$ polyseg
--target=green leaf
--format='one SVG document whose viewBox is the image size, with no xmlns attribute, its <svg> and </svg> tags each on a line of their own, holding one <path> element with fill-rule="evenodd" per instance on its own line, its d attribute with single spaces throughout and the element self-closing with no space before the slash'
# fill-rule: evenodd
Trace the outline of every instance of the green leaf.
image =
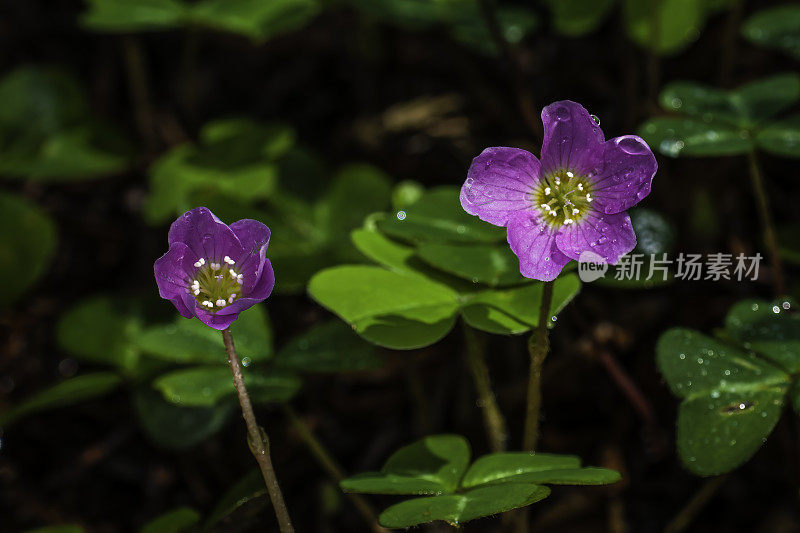
<svg viewBox="0 0 800 533">
<path fill-rule="evenodd" d="M 730 98 L 733 105 L 737 110 L 740 116 L 738 124 L 743 127 L 751 127 L 769 118 L 790 107 L 800 99 L 800 76 L 796 73 L 783 73 L 769 77 L 757 80 L 741 86 L 735 90 L 730 92 Z"/>
<path fill-rule="evenodd" d="M 721 120 L 733 124 L 737 124 L 740 117 L 739 112 L 733 105 L 728 92 L 706 85 L 689 81 L 677 81 L 667 84 L 659 96 L 660 105 L 666 110 L 677 112 L 703 119 L 707 123 L 713 120 Z"/>
<path fill-rule="evenodd" d="M 57 235 L 54 223 L 47 214 L 36 206 L 21 197 L 11 194 L 0 192 L 0 232 L 3 236 L 0 245 L 0 286 L 3 296 L 3 307 L 10 305 L 21 296 L 43 275 L 50 263 L 56 246 Z"/>
<path fill-rule="evenodd" d="M 373 343 L 396 349 L 410 349 L 428 345 L 442 338 L 453 326 L 458 305 L 458 294 L 448 287 L 417 275 L 388 271 L 378 266 L 338 266 L 324 270 L 311 279 L 308 289 L 311 296 L 319 303 L 338 315 L 352 326 L 362 336 Z"/>
<path fill-rule="evenodd" d="M 482 291 L 463 297 L 461 313 L 467 323 L 478 329 L 492 333 L 508 335 L 523 333 L 537 327 L 539 318 L 539 304 L 542 292 L 542 283 L 536 282 L 524 286 L 508 289 Z M 580 281 L 574 273 L 561 276 L 555 280 L 553 290 L 553 299 L 550 312 L 550 316 L 556 316 L 578 292 L 580 288 Z"/>
<path fill-rule="evenodd" d="M 305 333 L 289 341 L 277 354 L 276 363 L 277 367 L 304 372 L 336 372 L 373 369 L 382 366 L 383 361 L 372 345 L 366 343 L 345 324 L 337 320 L 333 320 L 314 327 Z"/>
<path fill-rule="evenodd" d="M 139 349 L 151 356 L 163 360 L 178 363 L 225 363 L 227 358 L 221 333 L 197 320 L 178 317 L 173 324 L 155 326 L 148 328 L 135 337 L 134 341 Z M 273 355 L 272 334 L 264 304 L 258 304 L 241 313 L 238 318 L 230 327 L 240 359 L 246 362 L 253 361 L 259 362 L 270 359 Z"/>
<path fill-rule="evenodd" d="M 160 391 L 166 400 L 181 406 L 208 407 L 213 406 L 225 398 L 233 397 L 235 391 L 230 368 L 221 366 L 200 366 L 172 371 L 157 378 L 153 383 L 153 387 Z M 296 394 L 301 384 L 300 379 L 293 375 L 275 372 L 266 372 L 254 369 L 244 371 L 245 383 L 252 401 L 256 403 L 279 403 L 287 401 Z"/>
<path fill-rule="evenodd" d="M 100 295 L 82 300 L 62 315 L 57 326 L 57 338 L 59 346 L 66 352 L 79 359 L 91 362 L 112 365 L 128 373 L 133 372 L 139 366 L 140 354 L 133 341 L 139 337 L 142 322 L 129 300 Z"/>
<path fill-rule="evenodd" d="M 371 213 L 388 209 L 391 190 L 391 183 L 389 177 L 379 169 L 366 164 L 353 164 L 342 168 L 335 176 L 326 194 L 318 203 L 315 209 L 317 223 L 324 233 L 327 240 L 337 245 L 345 244 L 349 246 L 349 237 L 350 231 L 361 226 L 365 217 Z"/>
<path fill-rule="evenodd" d="M 657 0 L 654 14 L 653 2 L 638 0 L 625 0 L 623 5 L 627 32 L 629 37 L 639 45 L 661 55 L 670 55 L 678 53 L 686 48 L 698 38 L 701 29 L 705 22 L 705 6 L 703 2 L 696 0 Z"/>
<path fill-rule="evenodd" d="M 506 244 L 493 245 L 489 244 L 470 244 L 422 243 L 417 249 L 416 253 L 424 261 L 432 266 L 476 283 L 482 283 L 494 286 L 502 286 L 522 283 L 528 281 L 519 273 L 519 260 Z"/>
<path fill-rule="evenodd" d="M 479 518 L 497 514 L 517 508 L 526 506 L 546 498 L 550 492 L 550 488 L 528 483 L 511 483 L 501 485 L 476 488 L 463 493 L 412 499 L 393 505 L 380 514 L 379 521 L 382 526 L 393 528 L 404 528 L 439 520 L 455 525 Z"/>
<path fill-rule="evenodd" d="M 38 412 L 72 405 L 104 395 L 115 389 L 121 384 L 122 380 L 118 375 L 110 372 L 98 372 L 70 378 L 35 394 L 13 408 L 0 414 L 0 427 L 8 425 L 21 418 Z"/>
<path fill-rule="evenodd" d="M 166 401 L 161 394 L 151 389 L 144 388 L 136 391 L 133 398 L 135 411 L 140 424 L 145 434 L 152 442 L 161 447 L 173 450 L 183 450 L 193 447 L 219 431 L 225 424 L 236 408 L 233 402 L 219 404 L 212 407 L 189 407 L 179 406 Z"/>
<path fill-rule="evenodd" d="M 684 399 L 679 411 L 678 426 L 678 451 L 685 465 L 692 471 L 701 475 L 712 475 L 730 471 L 751 457 L 766 438 L 779 418 L 789 384 L 789 375 L 764 360 L 691 330 L 672 329 L 662 335 L 657 346 L 657 359 L 659 367 L 674 394 Z"/>
<path fill-rule="evenodd" d="M 57 69 L 48 68 L 24 67 L 11 72 L 0 81 L 0 101 L 5 102 L 0 115 L 0 175 L 35 180 L 72 180 L 92 178 L 117 173 L 125 168 L 129 160 L 129 147 L 119 134 L 91 113 L 81 87 L 73 77 Z"/>
<path fill-rule="evenodd" d="M 361 474 L 342 480 L 340 486 L 347 492 L 361 492 L 383 494 L 437 494 L 454 492 L 457 488 L 460 480 L 467 468 L 470 458 L 470 448 L 467 440 L 458 435 L 443 434 L 426 437 L 400 449 L 389 458 L 381 471 Z"/>
<path fill-rule="evenodd" d="M 267 494 L 267 489 L 264 483 L 263 477 L 259 469 L 254 469 L 228 490 L 226 492 L 211 511 L 204 525 L 203 530 L 207 531 L 212 529 L 212 527 L 244 505 L 248 502 L 257 498 L 261 498 Z"/>
<path fill-rule="evenodd" d="M 795 380 L 792 385 L 790 392 L 790 396 L 793 408 L 796 414 L 800 415 L 800 381 Z"/>
<path fill-rule="evenodd" d="M 417 202 L 425 193 L 424 187 L 418 182 L 410 180 L 406 180 L 397 184 L 392 191 L 391 198 L 392 208 L 395 210 L 399 210 L 404 209 Z"/>
<path fill-rule="evenodd" d="M 765 356 L 792 375 L 800 372 L 800 315 L 791 309 L 792 303 L 788 298 L 770 303 L 762 300 L 743 300 L 733 306 L 726 317 L 725 328 L 732 338 L 743 344 L 747 348 Z"/>
<path fill-rule="evenodd" d="M 262 124 L 248 119 L 229 119 L 210 122 L 202 128 L 199 145 L 185 144 L 173 148 L 154 163 L 150 170 L 150 192 L 144 213 L 150 223 L 160 223 L 196 206 L 196 195 L 218 195 L 233 201 L 246 204 L 269 198 L 275 192 L 278 172 L 277 160 L 291 148 L 294 142 L 294 132 L 287 126 L 275 123 Z"/>
<path fill-rule="evenodd" d="M 195 509 L 188 507 L 181 507 L 163 514 L 146 524 L 140 529 L 140 533 L 179 533 L 188 529 L 200 522 L 201 516 Z"/>
<path fill-rule="evenodd" d="M 613 470 L 595 467 L 581 467 L 579 458 L 575 456 L 521 452 L 505 452 L 486 455 L 475 461 L 465 475 L 461 485 L 464 489 L 478 486 L 511 483 L 558 484 L 583 485 L 600 485 L 614 483 L 621 478 L 620 474 Z"/>
<path fill-rule="evenodd" d="M 714 122 L 708 123 L 690 118 L 668 117 L 658 117 L 645 122 L 640 128 L 639 133 L 648 143 L 662 154 L 670 157 L 687 156 L 702 156 L 706 157 L 744 154 L 753 148 L 753 142 L 747 130 L 738 130 L 731 126 L 720 122 Z"/>
<path fill-rule="evenodd" d="M 637 238 L 637 242 L 633 253 L 641 253 L 646 255 L 657 254 L 662 254 L 671 251 L 675 238 L 675 232 L 671 223 L 660 213 L 654 210 L 646 208 L 634 208 L 629 211 L 631 222 Z"/>
<path fill-rule="evenodd" d="M 595 30 L 603 21 L 614 4 L 614 0 L 546 0 L 551 11 L 556 31 L 562 34 L 575 37 L 587 34 Z"/>
<path fill-rule="evenodd" d="M 477 51 L 487 55 L 497 55 L 498 51 L 477 2 L 450 2 L 441 4 L 451 6 L 450 13 L 446 16 L 450 24 L 450 32 L 455 40 Z M 506 5 L 499 5 L 497 11 L 497 21 L 500 31 L 507 42 L 514 44 L 521 42 L 525 37 L 533 33 L 538 26 L 538 18 L 533 10 L 529 8 Z"/>
<path fill-rule="evenodd" d="M 461 487 L 468 488 L 498 482 L 502 482 L 517 475 L 533 472 L 539 472 L 549 470 L 558 470 L 579 468 L 581 464 L 580 458 L 576 456 L 526 452 L 503 452 L 485 455 L 479 458 L 472 464 L 461 482 Z"/>
<path fill-rule="evenodd" d="M 134 2 L 123 0 L 87 0 L 90 9 L 81 17 L 81 22 L 84 27 L 94 31 L 116 33 L 130 33 L 154 30 L 175 28 L 180 26 L 187 11 L 186 6 L 178 0 L 138 0 Z"/>
<path fill-rule="evenodd" d="M 497 242 L 505 240 L 506 236 L 505 228 L 494 226 L 466 213 L 460 205 L 458 187 L 440 187 L 426 192 L 424 196 L 405 210 L 399 211 L 392 217 L 377 221 L 378 228 L 388 236 L 414 243 L 427 242 L 448 243 L 446 242 L 479 243 Z"/>
<path fill-rule="evenodd" d="M 780 49 L 800 60 L 800 6 L 788 4 L 760 11 L 746 20 L 742 27 L 742 35 L 752 42 L 769 48 Z"/>
<path fill-rule="evenodd" d="M 756 133 L 756 141 L 759 147 L 764 150 L 775 155 L 796 158 L 800 158 L 800 116 L 796 115 L 785 119 L 768 123 Z"/>
<path fill-rule="evenodd" d="M 410 265 L 415 255 L 415 251 L 413 247 L 398 242 L 388 238 L 377 230 L 374 225 L 368 222 L 365 227 L 356 229 L 351 232 L 351 239 L 356 249 L 370 259 L 390 269 L 412 273 L 416 270 Z"/>
<path fill-rule="evenodd" d="M 206 26 L 212 29 L 231 32 L 245 36 L 257 43 L 263 42 L 277 35 L 299 29 L 309 22 L 320 10 L 320 4 L 315 0 L 271 0 L 267 2 L 260 0 L 202 0 L 192 6 L 190 14 L 192 22 Z"/>
</svg>

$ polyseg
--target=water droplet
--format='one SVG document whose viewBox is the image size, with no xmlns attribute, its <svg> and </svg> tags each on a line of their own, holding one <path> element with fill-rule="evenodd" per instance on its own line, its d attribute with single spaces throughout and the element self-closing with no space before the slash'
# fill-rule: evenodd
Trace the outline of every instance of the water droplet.
<svg viewBox="0 0 800 533">
<path fill-rule="evenodd" d="M 569 110 L 565 107 L 560 107 L 555 110 L 555 118 L 562 121 L 566 121 L 570 120 L 570 115 Z"/>
<path fill-rule="evenodd" d="M 248 356 L 246 356 L 242 358 L 241 362 L 243 367 L 249 367 L 252 361 L 252 359 Z"/>
<path fill-rule="evenodd" d="M 590 115 L 591 119 L 595 122 L 595 124 L 599 126 L 600 124 L 600 118 L 595 115 Z"/>
<path fill-rule="evenodd" d="M 406 212 L 401 210 L 402 211 L 398 211 L 396 215 L 397 219 L 401 221 L 406 219 Z"/>
<path fill-rule="evenodd" d="M 781 310 L 779 306 L 776 305 L 772 307 L 772 309 L 773 313 L 778 314 L 779 314 Z"/>
<path fill-rule="evenodd" d="M 616 139 L 616 145 L 625 152 L 629 154 L 636 155 L 646 154 L 650 152 L 649 147 L 640 138 L 633 136 L 624 136 Z M 633 171 L 632 167 L 629 171 Z"/>
</svg>

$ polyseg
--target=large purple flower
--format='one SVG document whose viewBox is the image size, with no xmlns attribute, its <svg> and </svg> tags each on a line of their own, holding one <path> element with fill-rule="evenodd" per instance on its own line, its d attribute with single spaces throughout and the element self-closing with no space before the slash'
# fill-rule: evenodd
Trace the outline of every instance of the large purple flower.
<svg viewBox="0 0 800 533">
<path fill-rule="evenodd" d="M 207 208 L 199 207 L 182 214 L 171 226 L 168 234 L 169 250 L 154 263 L 154 270 L 160 296 L 171 301 L 182 316 L 189 318 L 195 316 L 208 326 L 220 330 L 226 329 L 238 316 L 240 312 L 267 298 L 274 287 L 274 274 L 271 264 L 266 255 L 270 234 L 269 228 L 260 222 L 248 219 L 240 220 L 228 226 L 222 222 Z"/>
<path fill-rule="evenodd" d="M 507 227 L 508 242 L 520 261 L 520 271 L 526 277 L 547 281 L 555 279 L 566 263 L 581 256 L 582 252 L 592 251 L 609 264 L 616 264 L 620 257 L 634 249 L 636 238 L 629 217 L 625 211 L 649 194 L 657 163 L 649 146 L 639 136 L 627 135 L 605 141 L 602 130 L 585 108 L 572 101 L 559 101 L 543 109 L 544 138 L 540 160 L 526 150 L 502 147 L 487 148 L 473 161 L 460 196 L 462 206 L 467 212 L 495 225 Z"/>
</svg>

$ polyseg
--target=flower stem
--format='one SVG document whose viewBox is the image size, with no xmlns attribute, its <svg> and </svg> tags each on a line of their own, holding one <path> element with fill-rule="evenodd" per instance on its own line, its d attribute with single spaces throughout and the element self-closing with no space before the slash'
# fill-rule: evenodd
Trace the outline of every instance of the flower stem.
<svg viewBox="0 0 800 533">
<path fill-rule="evenodd" d="M 269 447 L 269 442 L 266 432 L 258 426 L 252 406 L 244 381 L 241 368 L 230 329 L 226 328 L 222 333 L 225 347 L 239 401 L 247 428 L 249 447 L 260 467 L 279 525 L 281 533 L 293 533 L 294 531 L 272 463 Z"/>
<path fill-rule="evenodd" d="M 517 49 L 508 42 L 504 35 L 498 19 L 496 7 L 496 0 L 479 0 L 481 13 L 493 42 L 504 59 L 510 70 L 518 108 L 523 119 L 532 134 L 538 139 L 542 138 L 542 127 L 531 92 L 523 75 L 523 69 Z"/>
<path fill-rule="evenodd" d="M 680 533 L 686 530 L 690 526 L 692 522 L 705 506 L 713 497 L 721 487 L 727 479 L 728 475 L 719 475 L 708 480 L 692 498 L 687 504 L 673 519 L 665 528 L 665 533 Z"/>
<path fill-rule="evenodd" d="M 135 113 L 135 118 L 140 135 L 144 143 L 147 154 L 151 155 L 156 148 L 157 140 L 156 141 L 155 122 L 148 87 L 147 69 L 145 56 L 139 39 L 132 35 L 126 35 L 121 38 L 128 79 L 131 103 Z"/>
<path fill-rule="evenodd" d="M 288 404 L 284 404 L 283 409 L 292 426 L 321 467 L 337 484 L 345 477 L 345 473 L 335 460 L 316 437 L 310 429 Z M 388 533 L 388 531 L 379 525 L 375 511 L 364 498 L 357 494 L 346 493 L 358 511 L 369 525 L 371 530 L 375 533 Z"/>
<path fill-rule="evenodd" d="M 490 441 L 490 445 L 493 452 L 500 452 L 505 450 L 507 435 L 506 423 L 497 403 L 495 395 L 491 387 L 489 372 L 485 356 L 486 339 L 470 326 L 464 323 L 463 327 L 466 345 L 464 352 L 471 373 L 482 411 L 486 431 Z"/>
<path fill-rule="evenodd" d="M 539 437 L 539 418 L 541 403 L 541 372 L 543 363 L 549 351 L 549 342 L 547 326 L 550 316 L 553 288 L 553 281 L 543 283 L 542 293 L 539 312 L 538 325 L 529 338 L 528 347 L 530 358 L 530 364 L 525 425 L 524 429 L 523 450 L 528 451 L 534 451 Z"/>
<path fill-rule="evenodd" d="M 754 192 L 757 202 L 757 206 L 764 234 L 764 240 L 768 250 L 773 269 L 773 282 L 776 296 L 782 296 L 784 293 L 784 285 L 782 265 L 776 236 L 772 219 L 770 215 L 768 198 L 767 197 L 757 157 L 755 151 L 751 150 L 748 154 L 750 176 Z"/>
</svg>

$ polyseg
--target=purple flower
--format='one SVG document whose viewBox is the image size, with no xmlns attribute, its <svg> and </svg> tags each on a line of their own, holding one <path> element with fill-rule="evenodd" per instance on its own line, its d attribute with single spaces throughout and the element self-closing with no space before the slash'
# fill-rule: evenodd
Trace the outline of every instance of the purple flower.
<svg viewBox="0 0 800 533">
<path fill-rule="evenodd" d="M 507 227 L 507 240 L 520 261 L 520 271 L 526 277 L 547 281 L 555 279 L 568 261 L 579 259 L 582 252 L 591 251 L 608 263 L 616 264 L 620 257 L 635 248 L 636 238 L 629 217 L 625 211 L 649 194 L 657 163 L 649 146 L 639 136 L 627 135 L 605 141 L 602 131 L 592 116 L 578 103 L 560 100 L 543 109 L 544 138 L 540 160 L 526 150 L 502 147 L 487 148 L 473 161 L 460 196 L 462 206 L 467 212 L 495 225 Z"/>
<path fill-rule="evenodd" d="M 182 316 L 189 318 L 195 316 L 208 326 L 220 330 L 226 329 L 238 316 L 240 312 L 267 298 L 274 287 L 274 274 L 271 264 L 266 255 L 270 234 L 269 228 L 261 222 L 248 219 L 240 220 L 228 226 L 219 220 L 208 208 L 199 207 L 182 214 L 171 226 L 168 234 L 169 250 L 154 263 L 154 272 L 160 296 L 171 301 Z"/>
</svg>

